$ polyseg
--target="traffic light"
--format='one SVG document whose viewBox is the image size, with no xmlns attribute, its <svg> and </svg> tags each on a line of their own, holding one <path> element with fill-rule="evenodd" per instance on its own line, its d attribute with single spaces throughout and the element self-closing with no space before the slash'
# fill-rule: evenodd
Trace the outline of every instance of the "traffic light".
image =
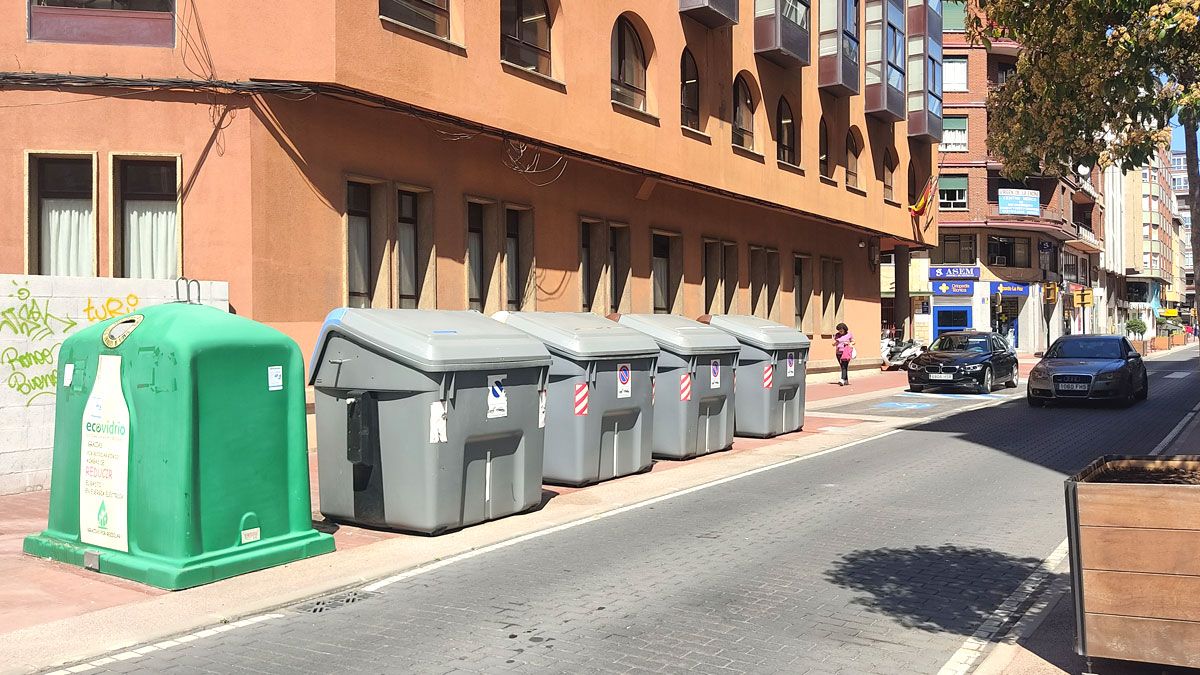
<svg viewBox="0 0 1200 675">
<path fill-rule="evenodd" d="M 1058 288 L 1056 284 L 1045 284 L 1043 287 L 1043 300 L 1045 304 L 1056 304 L 1058 301 Z"/>
</svg>

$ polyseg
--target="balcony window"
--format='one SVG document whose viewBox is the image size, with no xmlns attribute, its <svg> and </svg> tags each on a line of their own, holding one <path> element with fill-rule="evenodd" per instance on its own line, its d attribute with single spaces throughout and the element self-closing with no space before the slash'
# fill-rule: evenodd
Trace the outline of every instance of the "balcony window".
<svg viewBox="0 0 1200 675">
<path fill-rule="evenodd" d="M 937 142 L 942 139 L 943 81 L 942 62 L 942 4 L 940 0 L 909 0 L 907 26 L 908 32 L 907 105 L 909 132 L 911 137 Z"/>
<path fill-rule="evenodd" d="M 636 30 L 627 18 L 619 18 L 615 26 L 612 35 L 611 97 L 613 101 L 641 110 L 646 110 L 646 74 L 647 65 L 641 40 Z"/>
<path fill-rule="evenodd" d="M 834 94 L 845 96 L 858 94 L 860 90 L 859 70 L 860 66 L 859 0 L 827 0 L 819 4 L 818 75 L 818 85 Z"/>
<path fill-rule="evenodd" d="M 501 57 L 503 61 L 546 75 L 550 74 L 551 69 L 550 54 L 550 19 L 545 0 L 503 0 L 501 8 L 502 48 Z"/>
<path fill-rule="evenodd" d="M 694 130 L 700 130 L 700 86 L 697 65 L 689 49 L 684 49 L 681 59 L 681 125 Z"/>
<path fill-rule="evenodd" d="M 754 38 L 755 53 L 783 67 L 793 67 L 807 65 L 810 59 L 810 9 L 808 0 L 755 0 Z"/>
<path fill-rule="evenodd" d="M 450 38 L 450 23 L 449 0 L 380 0 L 379 11 L 381 17 L 385 18 L 446 40 Z"/>
<path fill-rule="evenodd" d="M 963 175 L 940 176 L 938 189 L 939 193 L 939 207 L 944 210 L 963 210 L 967 209 L 968 176 Z"/>
<path fill-rule="evenodd" d="M 174 0 L 29 0 L 29 40 L 37 41 L 135 46 L 173 47 L 175 42 L 174 14 L 175 10 Z"/>
<path fill-rule="evenodd" d="M 779 101 L 777 115 L 777 127 L 776 131 L 778 151 L 778 160 L 793 165 L 797 164 L 796 126 L 794 120 L 792 110 L 786 99 L 782 96 Z"/>
<path fill-rule="evenodd" d="M 733 145 L 749 150 L 754 150 L 754 101 L 749 88 L 742 76 L 738 76 L 735 81 L 733 90 L 734 102 Z"/>
<path fill-rule="evenodd" d="M 1030 239 L 1017 237 L 988 236 L 988 265 L 996 267 L 1003 267 L 1026 268 L 1030 267 Z"/>
<path fill-rule="evenodd" d="M 418 308 L 420 298 L 418 266 L 418 206 L 420 199 L 420 194 L 399 189 L 398 194 L 397 247 L 397 267 L 400 304 L 400 308 Z"/>
<path fill-rule="evenodd" d="M 976 234 L 953 235 L 940 235 L 940 243 L 934 263 L 941 264 L 973 265 L 977 262 L 976 243 Z"/>
<path fill-rule="evenodd" d="M 944 152 L 966 152 L 968 148 L 968 118 L 964 116 L 949 116 L 944 119 L 943 141 L 939 149 Z"/>
<path fill-rule="evenodd" d="M 903 120 L 905 116 L 905 90 L 906 51 L 905 36 L 906 15 L 903 0 L 868 0 L 866 7 L 866 113 L 890 122 Z"/>
</svg>

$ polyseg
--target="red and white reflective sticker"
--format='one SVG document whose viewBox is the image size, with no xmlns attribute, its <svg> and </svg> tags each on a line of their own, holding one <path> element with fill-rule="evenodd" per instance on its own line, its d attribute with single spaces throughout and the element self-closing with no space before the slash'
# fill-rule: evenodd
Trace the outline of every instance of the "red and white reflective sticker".
<svg viewBox="0 0 1200 675">
<path fill-rule="evenodd" d="M 574 406 L 575 416 L 584 416 L 588 415 L 589 407 L 589 388 L 587 384 L 575 384 Z"/>
<path fill-rule="evenodd" d="M 773 364 L 767 364 L 763 366 L 762 385 L 764 389 L 769 389 L 773 388 L 774 366 Z"/>
<path fill-rule="evenodd" d="M 692 380 L 691 373 L 687 372 L 680 375 L 680 401 L 690 401 L 692 396 Z"/>
</svg>

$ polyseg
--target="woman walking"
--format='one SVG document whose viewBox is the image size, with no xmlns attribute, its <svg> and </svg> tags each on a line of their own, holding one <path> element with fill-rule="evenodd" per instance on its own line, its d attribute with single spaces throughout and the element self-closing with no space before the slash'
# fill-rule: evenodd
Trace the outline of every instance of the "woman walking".
<svg viewBox="0 0 1200 675">
<path fill-rule="evenodd" d="M 848 378 L 848 371 L 850 362 L 856 355 L 855 344 L 853 335 L 849 331 L 848 326 L 844 323 L 839 323 L 836 327 L 836 334 L 834 339 L 835 353 L 841 369 L 841 378 L 839 384 L 843 386 L 849 385 Z"/>
</svg>

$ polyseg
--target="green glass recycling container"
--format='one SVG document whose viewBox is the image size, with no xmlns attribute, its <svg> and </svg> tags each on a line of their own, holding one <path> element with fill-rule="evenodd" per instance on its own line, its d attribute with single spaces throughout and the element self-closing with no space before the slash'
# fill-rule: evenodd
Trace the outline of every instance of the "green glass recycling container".
<svg viewBox="0 0 1200 675">
<path fill-rule="evenodd" d="M 68 337 L 59 354 L 50 508 L 47 530 L 24 540 L 26 552 L 174 591 L 332 551 L 333 538 L 312 528 L 308 465 L 304 367 L 298 346 L 284 334 L 263 324 L 199 304 L 176 303 L 151 307 L 88 327 Z"/>
</svg>

